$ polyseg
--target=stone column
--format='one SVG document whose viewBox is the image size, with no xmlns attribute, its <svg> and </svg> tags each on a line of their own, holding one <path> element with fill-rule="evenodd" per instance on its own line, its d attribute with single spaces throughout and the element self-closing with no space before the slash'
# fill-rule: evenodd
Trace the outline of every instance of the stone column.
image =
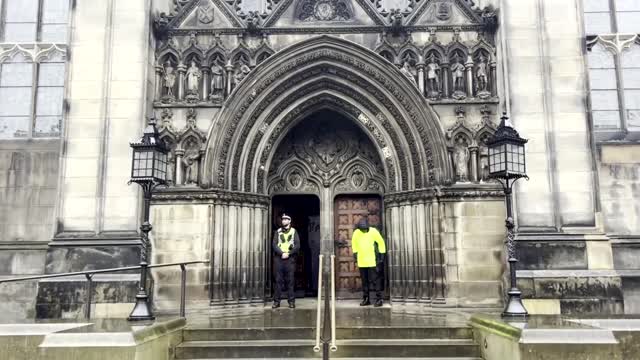
<svg viewBox="0 0 640 360">
<path fill-rule="evenodd" d="M 473 89 L 473 71 L 474 63 L 472 58 L 469 54 L 466 62 L 465 64 L 467 80 L 466 78 L 466 86 L 467 95 L 468 97 L 472 97 L 474 96 Z"/>
<path fill-rule="evenodd" d="M 162 97 L 162 75 L 164 71 L 164 69 L 161 64 L 156 64 L 155 67 L 155 100 L 160 100 Z"/>
<path fill-rule="evenodd" d="M 232 84 L 233 86 L 232 80 L 233 74 L 233 70 L 234 68 L 231 62 L 231 60 L 228 60 L 227 64 L 225 66 L 226 71 L 227 87 L 227 96 L 231 93 L 233 89 Z"/>
<path fill-rule="evenodd" d="M 497 75 L 497 62 L 495 61 L 495 57 L 491 54 L 489 63 L 490 73 L 489 78 L 491 82 L 490 85 L 490 89 L 492 97 L 497 97 L 498 88 Z"/>
<path fill-rule="evenodd" d="M 320 212 L 320 253 L 325 255 L 325 269 L 329 269 L 329 261 L 327 260 L 329 256 L 335 253 L 334 243 L 333 220 L 332 216 L 333 212 L 333 195 L 331 189 L 324 186 L 320 188 L 320 195 L 319 193 L 321 207 Z"/>
<path fill-rule="evenodd" d="M 419 60 L 416 66 L 417 67 L 418 77 L 418 85 L 420 92 L 424 95 L 426 95 L 425 88 L 424 68 L 425 66 L 423 57 L 419 54 Z"/>
<path fill-rule="evenodd" d="M 475 183 L 478 182 L 478 167 L 479 169 L 478 162 L 478 147 L 476 146 L 471 146 L 468 148 L 470 152 L 470 167 L 469 171 L 471 175 L 470 180 L 470 181 Z"/>
<path fill-rule="evenodd" d="M 206 67 L 205 66 L 202 70 L 201 69 L 203 77 L 202 75 L 203 82 L 202 87 L 202 92 L 201 96 L 202 100 L 206 102 L 208 100 L 209 90 L 209 86 L 210 82 L 209 77 L 210 70 Z"/>
<path fill-rule="evenodd" d="M 442 98 L 447 98 L 450 96 L 449 87 L 449 75 L 450 71 L 448 62 L 444 62 L 440 64 L 442 76 Z"/>
<path fill-rule="evenodd" d="M 184 100 L 185 92 L 185 74 L 187 69 L 185 65 L 184 65 L 181 61 L 177 67 L 178 73 L 178 96 L 177 100 L 179 101 L 183 101 Z"/>
<path fill-rule="evenodd" d="M 175 169 L 176 173 L 175 178 L 175 185 L 183 185 L 182 172 L 182 158 L 184 155 L 185 151 L 181 149 L 177 149 L 175 150 L 176 160 Z"/>
</svg>

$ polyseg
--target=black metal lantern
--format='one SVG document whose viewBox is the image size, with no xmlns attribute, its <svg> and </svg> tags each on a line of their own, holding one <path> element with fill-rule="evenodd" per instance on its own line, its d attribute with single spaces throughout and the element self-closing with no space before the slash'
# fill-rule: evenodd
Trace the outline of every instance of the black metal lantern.
<svg viewBox="0 0 640 360">
<path fill-rule="evenodd" d="M 131 178 L 131 182 L 141 183 L 142 182 L 150 182 L 157 185 L 162 184 L 166 184 L 168 162 L 167 158 L 168 150 L 160 138 L 155 123 L 155 119 L 151 117 L 140 141 L 129 143 L 133 150 Z"/>
<path fill-rule="evenodd" d="M 134 308 L 128 318 L 130 320 L 150 320 L 154 319 L 148 299 L 148 295 L 146 290 L 148 259 L 150 249 L 149 233 L 152 229 L 149 219 L 150 205 L 152 193 L 155 187 L 166 184 L 168 161 L 167 156 L 168 150 L 160 138 L 156 127 L 155 119 L 151 117 L 140 141 L 129 143 L 133 150 L 131 178 L 130 183 L 135 182 L 142 187 L 144 196 L 143 217 L 141 227 L 140 283 Z"/>
<path fill-rule="evenodd" d="M 525 146 L 528 140 L 520 137 L 517 131 L 513 128 L 511 123 L 505 112 L 501 119 L 500 125 L 492 138 L 487 143 L 489 154 L 489 173 L 490 177 L 500 179 L 517 179 L 522 177 L 526 177 Z"/>
<path fill-rule="evenodd" d="M 510 288 L 508 292 L 508 301 L 502 315 L 506 317 L 527 317 L 528 313 L 522 302 L 521 293 L 517 286 L 516 271 L 516 265 L 518 261 L 516 257 L 515 230 L 515 223 L 513 219 L 512 200 L 512 189 L 515 182 L 521 178 L 526 178 L 525 146 L 528 140 L 520 137 L 504 112 L 500 124 L 494 135 L 487 143 L 489 155 L 489 177 L 496 179 L 502 184 L 505 194 L 507 217 L 506 221 L 507 237 L 506 241 L 510 275 Z"/>
</svg>

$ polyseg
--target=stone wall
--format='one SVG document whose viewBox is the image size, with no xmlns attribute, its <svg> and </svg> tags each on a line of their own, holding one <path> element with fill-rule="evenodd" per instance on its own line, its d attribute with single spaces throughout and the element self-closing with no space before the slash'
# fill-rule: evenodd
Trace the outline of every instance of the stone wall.
<svg viewBox="0 0 640 360">
<path fill-rule="evenodd" d="M 519 2 L 502 1 L 503 22 L 501 34 L 505 36 L 504 58 L 508 72 L 504 74 L 505 78 L 507 102 L 510 108 L 513 122 L 522 136 L 529 139 L 527 146 L 527 171 L 532 181 L 518 183 L 516 193 L 517 222 L 522 231 L 528 228 L 534 230 L 583 232 L 595 227 L 595 190 L 593 160 L 589 139 L 589 126 L 585 102 L 586 76 L 584 67 L 582 26 L 577 0 L 558 1 L 548 0 L 528 0 Z"/>
<path fill-rule="evenodd" d="M 254 302 L 262 302 L 265 296 L 267 257 L 270 253 L 267 247 L 269 236 L 266 228 L 268 208 L 263 197 L 212 191 L 201 191 L 192 188 L 179 191 L 168 191 L 156 194 L 150 220 L 155 229 L 151 232 L 152 246 L 152 263 L 165 263 L 200 260 L 211 262 L 207 264 L 189 265 L 187 275 L 187 299 L 190 309 L 209 306 L 210 302 L 214 304 L 234 304 Z M 175 267 L 152 270 L 154 285 L 154 304 L 161 311 L 174 311 L 179 308 L 180 294 L 180 269 Z"/>
<path fill-rule="evenodd" d="M 54 215 L 58 185 L 60 140 L 14 140 L 0 142 L 0 277 L 11 277 L 43 274 L 47 244 L 53 232 L 54 224 Z M 21 318 L 33 316 L 35 307 L 36 282 L 0 284 L 0 311 L 10 317 Z"/>
<path fill-rule="evenodd" d="M 504 247 L 505 231 L 504 224 L 505 214 L 504 199 L 496 185 L 485 185 L 483 190 L 478 190 L 469 185 L 461 185 L 439 191 L 423 191 L 393 194 L 385 198 L 387 233 L 389 244 L 391 300 L 397 302 L 430 302 L 435 306 L 472 306 L 481 307 L 500 306 L 502 302 L 502 275 L 505 269 L 502 255 Z"/>
</svg>

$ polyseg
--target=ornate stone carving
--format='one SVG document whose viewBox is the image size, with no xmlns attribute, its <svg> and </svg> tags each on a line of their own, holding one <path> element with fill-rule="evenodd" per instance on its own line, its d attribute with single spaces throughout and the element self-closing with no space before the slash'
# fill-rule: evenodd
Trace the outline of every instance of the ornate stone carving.
<svg viewBox="0 0 640 360">
<path fill-rule="evenodd" d="M 349 3 L 345 0 L 301 0 L 296 8 L 296 19 L 303 21 L 343 21 L 350 20 L 354 15 Z"/>
<path fill-rule="evenodd" d="M 204 24 L 204 25 L 212 23 L 214 19 L 214 9 L 212 4 L 209 3 L 205 5 L 199 5 L 197 11 L 197 19 L 200 24 Z"/>
<path fill-rule="evenodd" d="M 452 10 L 453 5 L 449 2 L 438 2 L 440 3 L 436 3 L 436 13 L 435 15 L 438 20 L 445 21 L 449 20 L 451 18 Z"/>
<path fill-rule="evenodd" d="M 287 180 L 292 189 L 299 189 L 302 184 L 304 179 L 303 176 L 300 171 L 296 169 L 290 173 L 289 174 Z"/>
<path fill-rule="evenodd" d="M 231 146 L 231 137 L 238 132 L 237 125 L 242 117 L 248 119 L 245 126 L 249 129 L 253 126 L 252 115 L 244 114 L 256 97 L 261 96 L 260 106 L 252 108 L 257 116 L 262 110 L 262 104 L 271 104 L 261 93 L 277 79 L 280 79 L 293 69 L 304 66 L 310 62 L 315 62 L 322 59 L 329 59 L 356 69 L 356 71 L 343 70 L 339 67 L 330 66 L 333 76 L 344 76 L 350 81 L 357 81 L 362 82 L 361 88 L 372 89 L 372 94 L 376 100 L 381 102 L 399 124 L 410 147 L 416 146 L 414 135 L 418 135 L 419 141 L 425 145 L 424 155 L 420 152 L 415 151 L 416 159 L 423 156 L 426 161 L 412 161 L 409 166 L 413 165 L 415 176 L 414 186 L 421 187 L 424 181 L 434 181 L 439 176 L 445 175 L 449 176 L 449 166 L 436 169 L 433 155 L 440 151 L 432 149 L 433 143 L 428 140 L 431 136 L 427 134 L 430 125 L 425 126 L 422 122 L 422 115 L 418 116 L 422 110 L 409 105 L 412 101 L 410 96 L 404 96 L 404 90 L 400 90 L 394 82 L 389 79 L 388 74 L 377 71 L 357 57 L 353 57 L 342 52 L 326 48 L 321 48 L 305 52 L 288 60 L 278 59 L 282 62 L 268 74 L 264 75 L 258 83 L 252 85 L 251 91 L 237 106 L 238 111 L 233 114 L 234 118 L 229 120 L 230 126 L 225 127 L 224 134 L 217 145 L 222 150 L 216 156 L 216 167 L 215 171 L 218 175 L 217 184 L 225 184 L 227 160 L 227 154 Z M 313 73 L 313 68 L 286 79 L 287 82 L 300 82 L 305 77 L 318 76 Z M 393 97 L 393 102 L 388 95 L 376 93 L 378 85 L 368 85 L 372 81 L 386 88 Z M 278 92 L 278 88 L 291 88 L 284 84 L 270 91 Z M 406 113 L 402 114 L 396 106 L 402 106 Z M 367 74 L 367 79 L 362 78 L 357 74 Z M 410 121 L 411 125 L 401 123 L 406 120 Z M 428 180 L 422 178 L 423 170 Z M 407 160 L 399 157 L 399 163 Z M 390 122 L 381 122 L 385 127 Z M 391 135 L 395 134 L 396 130 L 391 129 Z M 406 165 L 399 164 L 400 168 L 406 168 Z M 409 183 L 403 180 L 403 187 Z M 407 176 L 406 172 L 402 172 L 403 177 Z M 424 170 L 424 163 L 429 170 Z M 237 177 L 231 176 L 232 181 Z M 252 166 L 250 161 L 245 162 Z M 234 160 L 233 164 L 239 164 Z"/>
<path fill-rule="evenodd" d="M 318 186 L 309 187 L 309 184 L 321 184 L 325 187 L 336 184 L 336 191 L 365 191 L 371 179 L 375 178 L 380 183 L 384 183 L 384 168 L 376 151 L 369 139 L 353 124 L 345 123 L 345 119 L 335 119 L 335 113 L 325 111 L 312 115 L 311 119 L 306 120 L 292 130 L 278 147 L 269 170 L 269 192 L 286 191 L 300 192 L 312 190 L 319 191 Z M 322 141 L 323 137 L 330 141 Z"/>
</svg>

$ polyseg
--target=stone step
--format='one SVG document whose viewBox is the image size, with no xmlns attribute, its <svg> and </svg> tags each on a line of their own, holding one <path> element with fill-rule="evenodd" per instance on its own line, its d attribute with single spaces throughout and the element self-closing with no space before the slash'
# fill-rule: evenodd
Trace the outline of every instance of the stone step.
<svg viewBox="0 0 640 360">
<path fill-rule="evenodd" d="M 380 357 L 375 360 L 482 360 L 482 357 L 406 357 L 402 358 L 396 357 Z M 280 357 L 272 358 L 268 358 L 261 357 L 257 358 L 219 358 L 215 360 L 250 360 L 263 359 L 267 360 L 274 359 L 280 359 Z M 341 358 L 331 357 L 332 360 L 370 360 L 370 358 L 353 357 L 349 358 Z M 305 360 L 310 358 L 287 358 L 287 360 Z M 202 359 L 190 359 L 193 360 L 212 360 L 212 358 L 204 358 Z"/>
<path fill-rule="evenodd" d="M 348 327 L 336 329 L 336 339 L 468 339 L 472 337 L 472 330 L 468 327 L 392 327 L 383 326 L 379 327 Z M 245 340 L 295 339 L 315 339 L 316 329 L 311 327 L 272 327 L 270 328 L 226 328 L 222 329 L 200 328 L 189 328 L 184 331 L 184 341 Z"/>
<path fill-rule="evenodd" d="M 337 340 L 338 351 L 331 354 L 337 357 L 354 358 L 416 357 L 441 358 L 479 357 L 479 350 L 476 344 L 470 339 L 350 339 L 350 340 Z M 176 359 L 235 358 L 312 358 L 321 357 L 320 353 L 313 352 L 314 340 L 293 339 L 283 340 L 251 340 L 229 341 L 186 341 L 175 348 Z"/>
</svg>

